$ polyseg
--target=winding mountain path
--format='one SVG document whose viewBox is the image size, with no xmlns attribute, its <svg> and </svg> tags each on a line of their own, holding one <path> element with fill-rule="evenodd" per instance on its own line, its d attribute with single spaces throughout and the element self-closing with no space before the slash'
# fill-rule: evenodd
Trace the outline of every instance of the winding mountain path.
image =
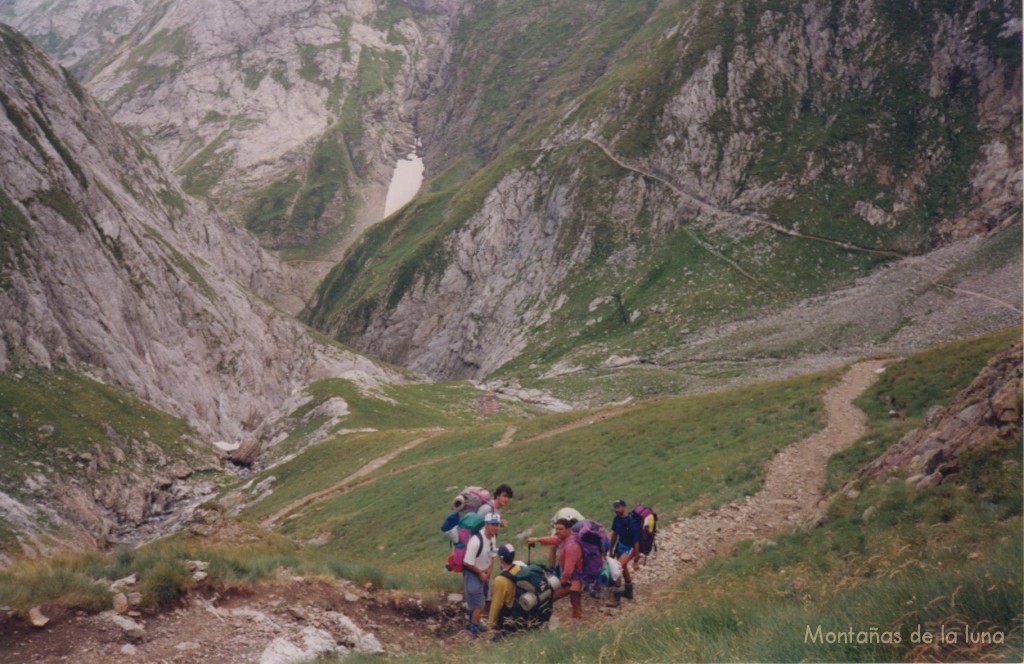
<svg viewBox="0 0 1024 664">
<path fill-rule="evenodd" d="M 386 464 L 404 452 L 414 448 L 446 431 L 442 428 L 430 430 L 425 436 L 419 437 L 383 455 L 372 460 L 345 478 L 319 491 L 309 494 L 298 500 L 292 502 L 265 518 L 261 525 L 267 528 L 274 528 L 286 518 L 312 505 L 344 494 L 366 483 L 368 475 Z"/>
<path fill-rule="evenodd" d="M 837 385 L 828 390 L 823 397 L 828 422 L 824 429 L 780 451 L 767 465 L 762 490 L 740 502 L 733 503 L 661 526 L 657 539 L 659 549 L 646 560 L 634 577 L 637 598 L 635 602 L 622 601 L 622 609 L 597 614 L 595 620 L 658 606 L 657 597 L 672 590 L 675 582 L 704 565 L 711 557 L 725 552 L 743 539 L 764 538 L 804 522 L 813 516 L 822 499 L 821 489 L 824 482 L 828 457 L 849 446 L 867 433 L 866 416 L 852 401 L 875 382 L 886 362 L 874 359 L 853 365 Z M 568 615 L 567 607 L 560 607 L 555 616 L 559 624 L 566 624 Z"/>
<path fill-rule="evenodd" d="M 758 214 L 724 209 L 714 204 L 695 193 L 686 190 L 671 180 L 667 174 L 645 169 L 630 163 L 617 156 L 606 143 L 593 136 L 584 136 L 581 140 L 598 148 L 611 160 L 621 167 L 662 183 L 679 197 L 694 205 L 703 213 L 717 220 L 756 224 L 767 228 L 777 233 L 832 245 L 847 250 L 905 259 L 905 254 L 891 250 L 867 247 L 818 235 L 803 233 L 784 226 Z M 717 256 L 724 259 L 719 253 L 713 252 Z M 732 265 L 751 278 L 737 266 Z"/>
</svg>

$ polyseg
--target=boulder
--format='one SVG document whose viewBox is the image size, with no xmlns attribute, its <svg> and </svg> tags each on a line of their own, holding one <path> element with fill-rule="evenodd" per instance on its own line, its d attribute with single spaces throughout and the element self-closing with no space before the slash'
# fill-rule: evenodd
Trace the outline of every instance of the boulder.
<svg viewBox="0 0 1024 664">
<path fill-rule="evenodd" d="M 139 623 L 127 617 L 119 615 L 113 615 L 110 619 L 112 623 L 121 629 L 124 636 L 134 642 L 141 642 L 145 637 L 145 631 L 143 626 Z"/>
<path fill-rule="evenodd" d="M 40 628 L 45 627 L 51 619 L 44 615 L 39 607 L 32 607 L 29 612 L 29 618 L 33 627 Z"/>
</svg>

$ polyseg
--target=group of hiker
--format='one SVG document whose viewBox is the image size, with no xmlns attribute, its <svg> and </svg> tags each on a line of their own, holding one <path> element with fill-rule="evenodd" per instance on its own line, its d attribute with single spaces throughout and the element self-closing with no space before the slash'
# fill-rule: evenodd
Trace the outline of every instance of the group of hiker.
<svg viewBox="0 0 1024 664">
<path fill-rule="evenodd" d="M 498 545 L 497 534 L 507 523 L 500 512 L 514 496 L 510 485 L 502 484 L 492 494 L 482 487 L 467 487 L 452 501 L 452 510 L 440 528 L 451 538 L 453 546 L 446 568 L 463 574 L 468 630 L 474 636 L 491 630 L 496 640 L 511 632 L 540 627 L 550 619 L 553 602 L 569 597 L 574 620 L 582 619 L 582 594 L 589 591 L 596 599 L 607 589 L 609 606 L 618 606 L 623 598 L 631 601 L 634 596 L 632 572 L 639 569 L 641 556 L 652 552 L 657 515 L 644 505 L 637 505 L 631 511 L 624 499 L 616 499 L 611 504 L 614 514 L 610 538 L 601 523 L 585 517 L 573 508 L 561 508 L 552 520 L 551 536 L 526 538 L 528 548 L 539 544 L 551 547 L 546 565 L 519 561 L 511 541 Z M 491 607 L 484 616 L 489 598 Z"/>
</svg>

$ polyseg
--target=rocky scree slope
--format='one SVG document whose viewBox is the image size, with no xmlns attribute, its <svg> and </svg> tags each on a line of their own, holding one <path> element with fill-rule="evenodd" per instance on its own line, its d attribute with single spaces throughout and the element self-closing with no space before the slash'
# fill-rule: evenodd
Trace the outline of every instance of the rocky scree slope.
<svg viewBox="0 0 1024 664">
<path fill-rule="evenodd" d="M 273 289 L 279 274 L 274 262 L 249 237 L 185 196 L 148 152 L 113 123 L 85 90 L 23 37 L 6 27 L 0 27 L 0 155 L 0 209 L 3 218 L 0 305 L 0 371 L 23 366 L 66 364 L 81 367 L 188 421 L 203 438 L 235 440 L 255 434 L 292 392 L 312 381 L 327 376 L 345 376 L 365 386 L 399 377 L 366 359 L 315 339 L 302 325 L 278 312 L 252 293 Z"/>
<path fill-rule="evenodd" d="M 388 360 L 440 377 L 537 376 L 605 366 L 619 357 L 686 362 L 690 341 L 721 326 L 776 313 L 848 288 L 868 291 L 879 266 L 908 255 L 906 295 L 886 303 L 887 286 L 864 298 L 841 296 L 833 305 L 857 301 L 873 324 L 856 340 L 810 320 L 814 341 L 806 352 L 787 344 L 784 355 L 835 353 L 848 344 L 874 348 L 916 324 L 913 314 L 962 306 L 968 299 L 933 297 L 937 278 L 947 279 L 942 292 L 972 291 L 985 303 L 985 329 L 1020 323 L 1020 256 L 1018 224 L 1021 193 L 1020 10 L 1009 3 L 905 3 L 897 6 L 857 0 L 834 0 L 828 3 L 665 2 L 612 54 L 601 77 L 538 122 L 529 138 L 508 146 L 465 184 L 437 191 L 368 233 L 324 282 L 306 315 L 316 327 Z M 973 237 L 983 239 L 921 271 L 919 256 Z M 997 295 L 985 293 L 985 284 L 999 283 L 1009 280 Z M 905 338 L 934 339 L 934 331 L 919 330 Z"/>
</svg>

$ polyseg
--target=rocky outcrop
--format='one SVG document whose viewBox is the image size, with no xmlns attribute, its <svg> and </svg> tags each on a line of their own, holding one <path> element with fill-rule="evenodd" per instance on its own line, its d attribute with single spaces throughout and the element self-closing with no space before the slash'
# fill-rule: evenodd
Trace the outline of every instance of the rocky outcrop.
<svg viewBox="0 0 1024 664">
<path fill-rule="evenodd" d="M 75 80 L 14 31 L 0 25 L 0 208 L 3 214 L 2 290 L 0 294 L 0 372 L 16 366 L 67 364 L 90 369 L 96 376 L 132 391 L 158 407 L 185 419 L 208 439 L 234 440 L 255 432 L 293 392 L 317 378 L 344 375 L 366 385 L 397 376 L 366 359 L 315 340 L 305 328 L 252 294 L 272 290 L 281 276 L 275 262 L 248 237 L 187 196 L 165 176 L 156 160 L 117 126 Z"/>
<path fill-rule="evenodd" d="M 924 426 L 909 433 L 877 459 L 859 472 L 851 484 L 865 478 L 877 479 L 893 472 L 905 473 L 917 488 L 931 487 L 942 483 L 945 478 L 961 470 L 960 458 L 964 453 L 996 440 L 1011 440 L 1020 436 L 1022 419 L 1022 346 L 1018 342 L 1014 347 L 994 357 L 972 382 L 946 407 L 937 406 L 929 412 Z"/>
<path fill-rule="evenodd" d="M 367 328 L 365 350 L 373 355 L 391 358 L 413 369 L 452 377 L 483 377 L 517 354 L 526 344 L 530 327 L 544 323 L 553 308 L 560 306 L 552 291 L 565 277 L 579 256 L 558 260 L 558 240 L 554 220 L 564 217 L 570 204 L 567 192 L 561 190 L 539 205 L 535 195 L 543 184 L 537 174 L 518 170 L 504 177 L 490 193 L 481 210 L 447 241 L 447 249 L 454 258 L 441 275 L 429 282 L 426 276 L 417 281 L 396 308 Z M 584 256 L 588 248 L 585 239 L 576 251 Z"/>
<path fill-rule="evenodd" d="M 377 0 L 337 0 L 312 4 L 295 0 L 271 3 L 181 0 L 152 8 L 125 39 L 126 47 L 110 54 L 88 85 L 117 121 L 140 132 L 165 166 L 179 174 L 187 191 L 211 198 L 235 220 L 245 218 L 270 247 L 307 242 L 339 224 L 381 218 L 386 187 L 397 157 L 406 155 L 415 134 L 415 101 L 421 81 L 430 75 L 440 47 L 447 39 L 449 2 L 424 2 L 397 10 Z M 267 212 L 275 199 L 286 201 L 276 213 Z M 276 182 L 277 194 L 264 190 Z M 247 212 L 263 218 L 255 223 Z"/>
</svg>

